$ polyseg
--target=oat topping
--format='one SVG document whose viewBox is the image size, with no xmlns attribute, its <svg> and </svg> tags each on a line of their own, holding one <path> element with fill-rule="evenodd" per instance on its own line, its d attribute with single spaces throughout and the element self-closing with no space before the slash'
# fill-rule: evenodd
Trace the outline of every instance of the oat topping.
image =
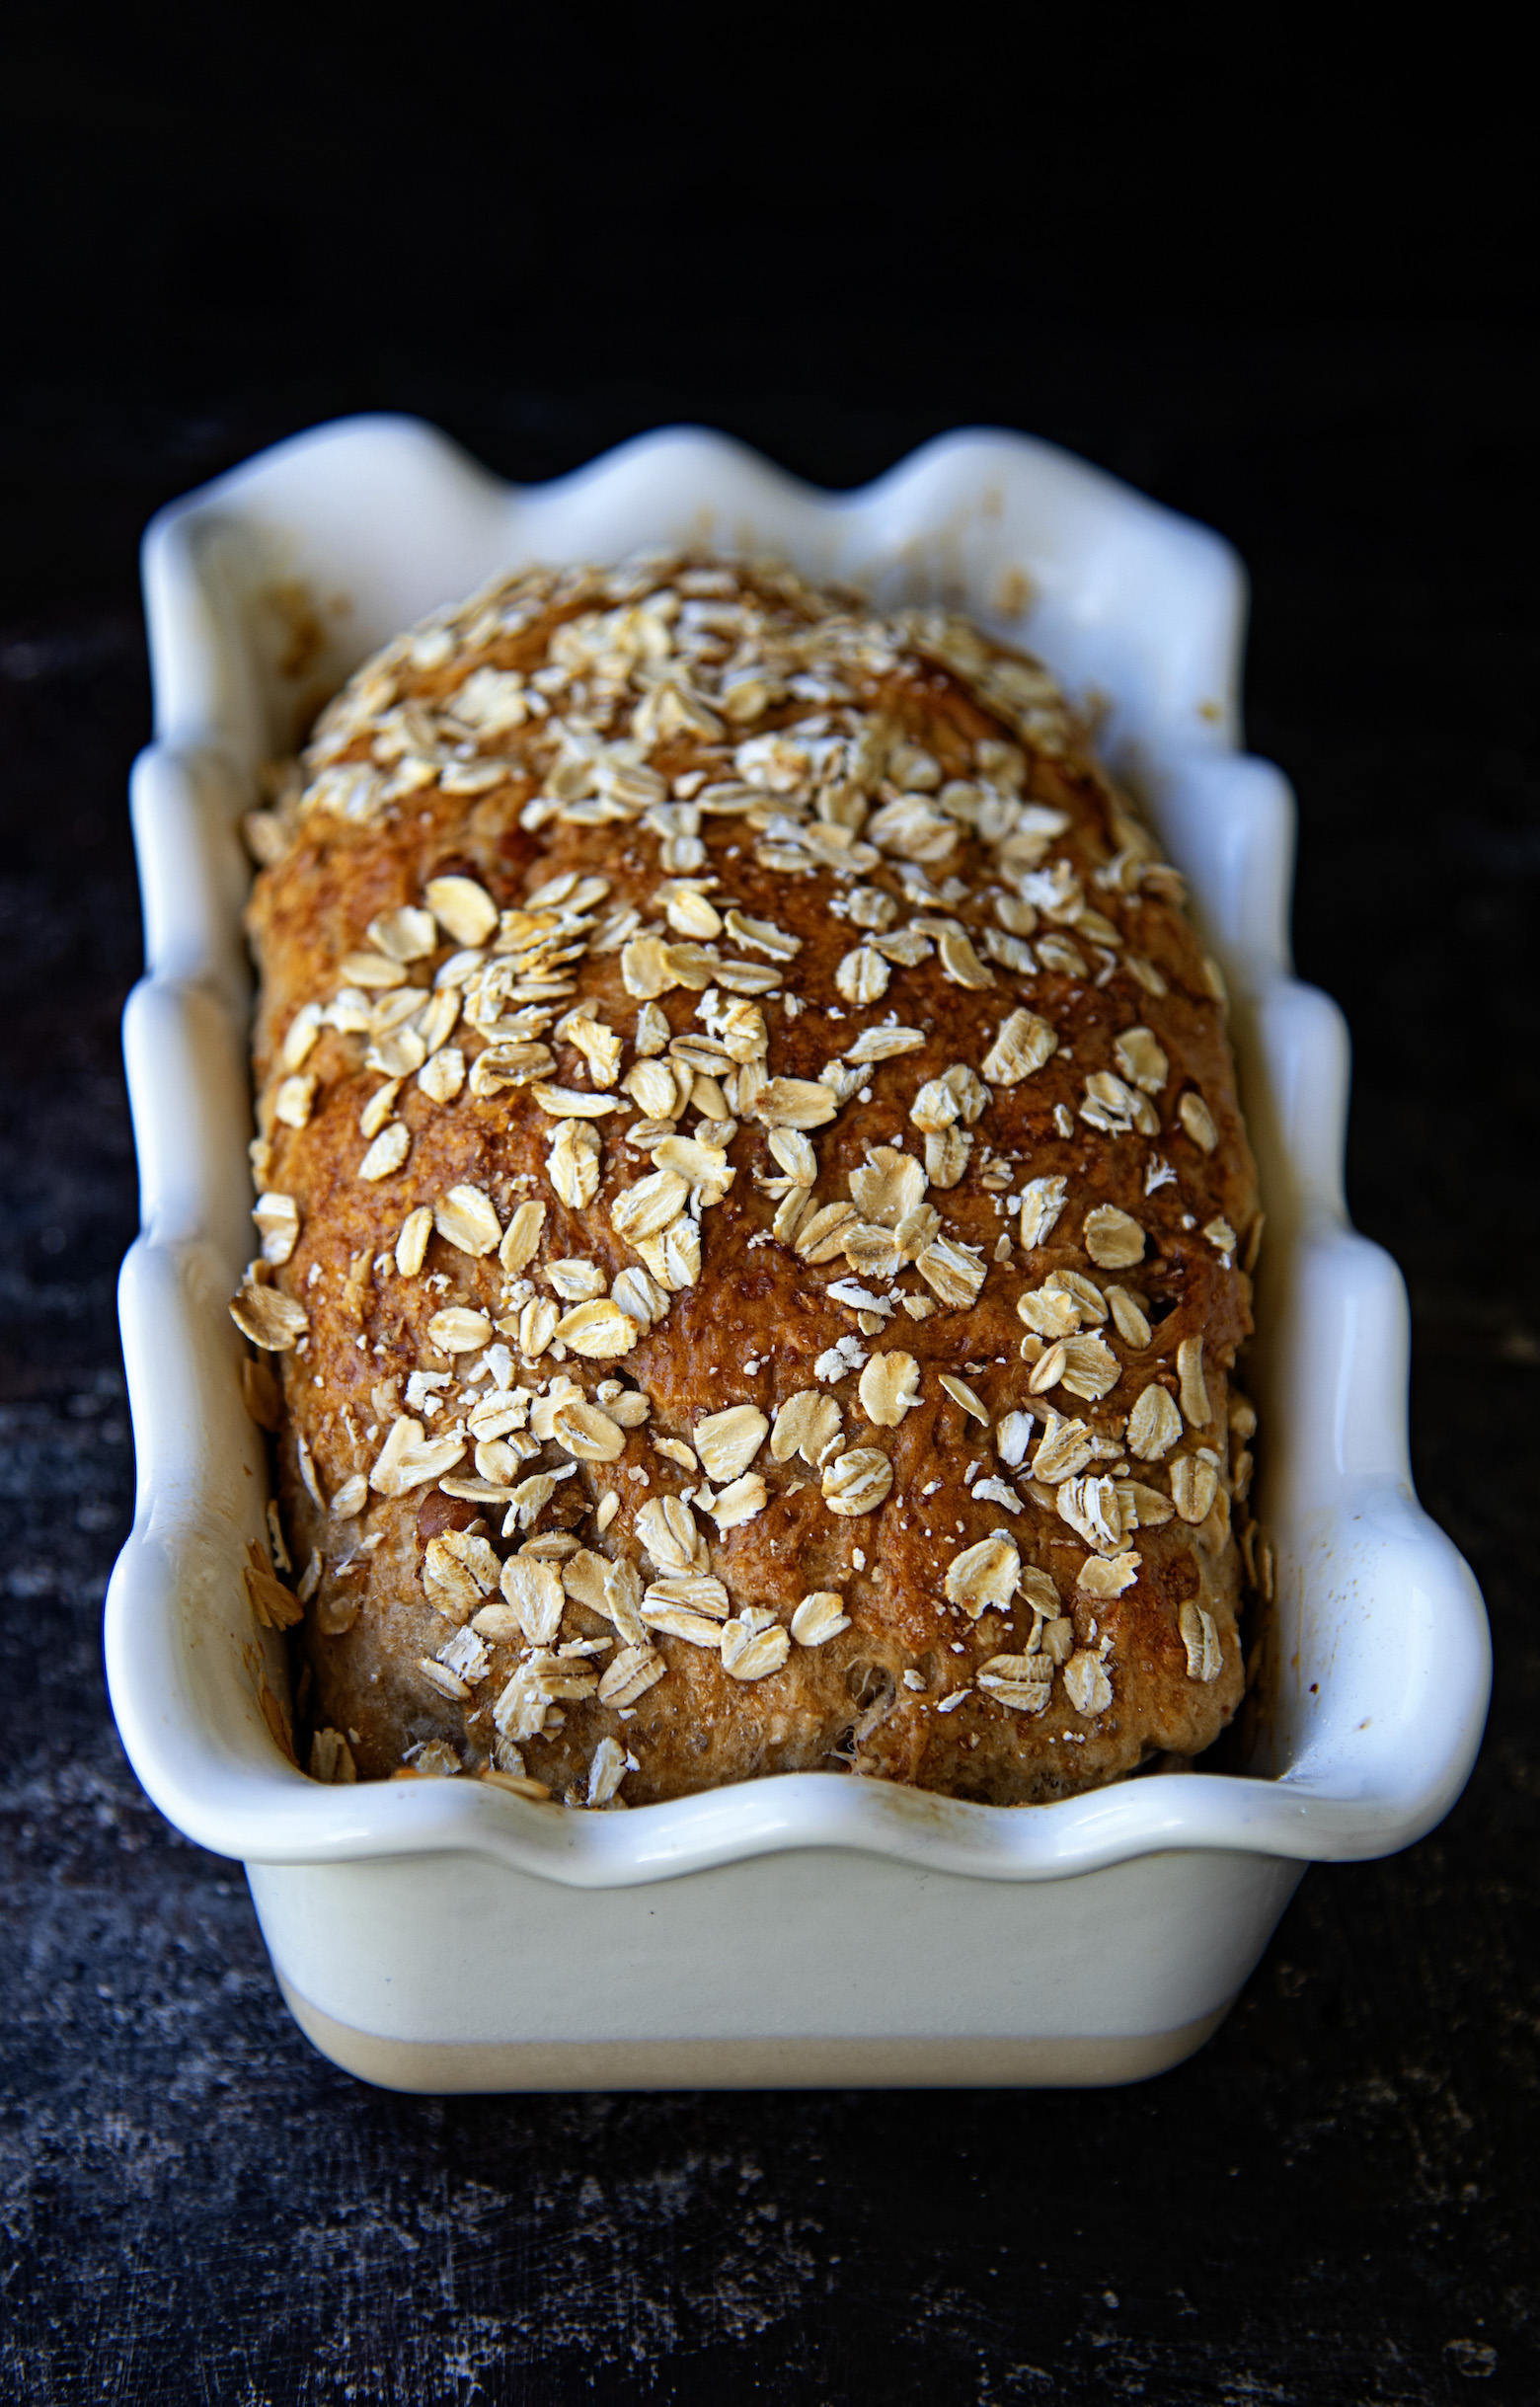
<svg viewBox="0 0 1540 2407">
<path fill-rule="evenodd" d="M 310 1713 L 312 1775 L 333 1782 L 383 1768 L 326 1669 L 390 1649 L 397 1614 L 423 1721 L 396 1760 L 418 1776 L 474 1768 L 517 1797 L 614 1811 L 681 1778 L 688 1717 L 703 1735 L 705 1779 L 759 1686 L 767 1768 L 811 1709 L 834 1714 L 825 1760 L 992 1795 L 1050 1795 L 1136 1762 L 1151 1664 L 1174 1666 L 1159 1745 L 1198 1745 L 1195 1692 L 1240 1693 L 1234 1566 L 1272 1578 L 1250 1509 L 1255 1424 L 1229 1384 L 1261 1230 L 1227 1080 L 1218 975 L 1180 921 L 1181 882 L 1095 761 L 1050 676 L 941 610 L 879 614 L 771 566 L 666 558 L 506 577 L 387 648 L 324 711 L 301 762 L 246 823 L 270 892 L 306 893 L 312 856 L 335 883 L 259 1033 L 258 1240 L 231 1314 L 253 1348 L 285 1359 L 298 1593 L 264 1563 L 247 1574 L 258 1618 L 305 1628 L 330 1722 Z M 243 1386 L 262 1427 L 280 1423 L 276 1382 L 249 1359 Z M 935 1633 L 905 1656 L 893 1614 Z M 288 940 L 257 907 L 266 961 Z"/>
<path fill-rule="evenodd" d="M 305 1309 L 292 1298 L 258 1281 L 254 1264 L 231 1305 L 231 1315 L 240 1331 L 257 1347 L 274 1353 L 286 1352 L 308 1333 L 309 1321 Z"/>
<path fill-rule="evenodd" d="M 1020 1241 L 1024 1249 L 1031 1250 L 1046 1242 L 1053 1232 L 1063 1208 L 1067 1190 L 1067 1180 L 1063 1175 L 1033 1178 L 1024 1187 L 1021 1200 Z"/>
<path fill-rule="evenodd" d="M 1112 1706 L 1114 1696 L 1113 1686 L 1103 1664 L 1096 1655 L 1086 1650 L 1078 1650 L 1069 1660 L 1063 1670 L 1063 1685 L 1076 1712 L 1092 1720 Z"/>
<path fill-rule="evenodd" d="M 1102 1269 L 1124 1269 L 1133 1267 L 1143 1260 L 1145 1249 L 1145 1231 L 1132 1216 L 1114 1205 L 1099 1205 L 1086 1215 L 1082 1231 L 1085 1249 L 1091 1260 Z"/>
<path fill-rule="evenodd" d="M 1157 1461 L 1167 1454 L 1180 1438 L 1183 1431 L 1182 1417 L 1172 1396 L 1165 1387 L 1152 1382 L 1142 1390 L 1129 1417 L 1127 1433 L 1129 1450 L 1143 1461 Z"/>
<path fill-rule="evenodd" d="M 976 1621 L 989 1606 L 1003 1607 L 1009 1603 L 1020 1582 L 1021 1564 L 1017 1543 L 1009 1533 L 999 1530 L 955 1557 L 946 1574 L 945 1592 L 948 1601 L 961 1606 L 969 1618 Z"/>
<path fill-rule="evenodd" d="M 876 1511 L 888 1495 L 892 1485 L 892 1466 L 886 1453 L 878 1448 L 858 1447 L 836 1457 L 823 1471 L 822 1494 L 830 1512 L 845 1517 L 863 1515 Z"/>
<path fill-rule="evenodd" d="M 1223 1668 L 1223 1652 L 1215 1622 L 1211 1614 L 1192 1599 L 1183 1602 L 1180 1614 L 1180 1628 L 1187 1655 L 1187 1670 L 1189 1678 L 1210 1684 L 1220 1677 Z"/>
<path fill-rule="evenodd" d="M 723 1669 L 738 1680 L 753 1681 L 764 1677 L 784 1667 L 791 1649 L 791 1635 L 770 1609 L 746 1606 L 740 1616 L 725 1621 L 720 1635 Z"/>
<path fill-rule="evenodd" d="M 821 1646 L 853 1625 L 844 1608 L 844 1600 L 838 1592 L 816 1591 L 805 1595 L 793 1612 L 790 1624 L 792 1638 L 799 1645 L 811 1648 Z"/>
<path fill-rule="evenodd" d="M 275 1576 L 266 1553 L 260 1545 L 253 1543 L 247 1546 L 244 1584 L 253 1611 L 260 1625 L 279 1630 L 293 1626 L 300 1620 L 303 1608 L 300 1598 Z"/>
<path fill-rule="evenodd" d="M 713 1480 L 732 1481 L 746 1472 L 771 1427 L 766 1416 L 755 1407 L 741 1404 L 702 1420 L 696 1425 L 695 1441 L 702 1465 Z"/>
<path fill-rule="evenodd" d="M 913 1356 L 897 1349 L 874 1354 L 861 1373 L 858 1391 L 861 1407 L 870 1421 L 881 1427 L 896 1427 L 919 1396 L 921 1368 Z"/>
<path fill-rule="evenodd" d="M 1106 1299 L 1118 1334 L 1132 1350 L 1141 1351 L 1150 1345 L 1152 1334 L 1150 1324 L 1136 1296 L 1123 1285 L 1113 1283 L 1106 1288 Z"/>
<path fill-rule="evenodd" d="M 293 1198 L 286 1195 L 268 1193 L 260 1196 L 252 1214 L 262 1240 L 262 1259 L 271 1267 L 282 1267 L 292 1256 L 299 1232 L 299 1213 Z"/>
<path fill-rule="evenodd" d="M 841 1411 L 835 1398 L 814 1389 L 798 1392 L 781 1406 L 772 1428 L 770 1448 L 773 1459 L 782 1463 L 798 1455 L 814 1468 L 819 1468 L 841 1436 Z M 836 1376 L 845 1370 L 844 1359 L 840 1356 L 840 1370 Z"/>
<path fill-rule="evenodd" d="M 1212 1416 L 1204 1378 L 1202 1343 L 1200 1338 L 1191 1337 L 1183 1340 L 1178 1348 L 1177 1364 L 1182 1412 L 1188 1423 L 1194 1427 L 1205 1427 Z"/>
<path fill-rule="evenodd" d="M 1003 1023 L 981 1065 L 982 1077 L 992 1085 L 1014 1085 L 1042 1066 L 1058 1048 L 1058 1037 L 1046 1021 L 1027 1009 L 1018 1009 Z"/>
</svg>

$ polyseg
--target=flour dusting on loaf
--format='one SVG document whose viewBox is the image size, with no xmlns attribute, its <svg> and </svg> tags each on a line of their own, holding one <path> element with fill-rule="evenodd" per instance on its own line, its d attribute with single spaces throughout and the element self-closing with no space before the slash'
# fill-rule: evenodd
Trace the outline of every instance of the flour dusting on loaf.
<svg viewBox="0 0 1540 2407">
<path fill-rule="evenodd" d="M 1270 1576 L 1247 1507 L 1255 1414 L 1231 1383 L 1262 1225 L 1215 971 L 1184 916 L 1182 885 L 1040 665 L 939 610 L 888 615 L 770 565 L 677 557 L 511 576 L 395 642 L 356 672 L 246 828 L 261 865 L 248 919 L 262 979 L 255 1043 L 259 1254 L 234 1300 L 251 1410 L 275 1436 L 280 1506 L 246 1577 L 258 1618 L 294 1631 L 299 1754 L 317 1779 L 469 1773 L 576 1807 L 638 1805 L 775 1771 L 855 1772 L 998 1805 L 1047 1802 L 1211 1743 L 1242 1697 L 1242 1582 Z"/>
</svg>

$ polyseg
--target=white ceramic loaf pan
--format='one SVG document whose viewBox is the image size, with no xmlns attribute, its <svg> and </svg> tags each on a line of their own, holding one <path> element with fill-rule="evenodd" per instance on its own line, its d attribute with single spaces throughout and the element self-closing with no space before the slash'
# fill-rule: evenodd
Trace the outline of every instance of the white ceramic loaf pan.
<svg viewBox="0 0 1540 2407">
<path fill-rule="evenodd" d="M 1223 542 L 1043 443 L 988 431 L 948 436 L 854 496 L 817 494 L 714 433 L 650 435 L 548 487 L 505 487 L 421 423 L 359 418 L 286 443 L 160 514 L 144 546 L 157 732 L 132 780 L 149 966 L 126 1010 L 125 1045 L 142 1183 L 143 1231 L 123 1266 L 120 1312 L 138 1455 L 138 1512 L 107 1600 L 107 1650 L 114 1707 L 132 1763 L 155 1803 L 195 1842 L 244 1862 L 283 1994 L 316 2046 L 365 2078 L 408 2089 L 1115 2082 L 1157 2072 L 1201 2043 L 1247 1979 L 1307 1862 L 1378 1856 L 1411 1843 L 1449 1810 L 1475 1758 L 1490 1687 L 1489 1634 L 1473 1577 L 1414 1498 L 1407 1459 L 1408 1310 L 1397 1269 L 1348 1224 L 1341 1186 L 1348 1042 L 1336 1006 L 1291 977 L 1286 937 L 1294 807 L 1278 771 L 1240 752 L 1236 694 L 1245 603 L 1243 573 Z M 235 827 L 257 770 L 362 656 L 430 608 L 526 560 L 605 559 L 681 542 L 767 551 L 869 587 L 881 603 L 943 597 L 1040 653 L 1076 694 L 1103 698 L 1105 751 L 1144 792 L 1225 971 L 1268 1216 L 1252 1380 L 1262 1414 L 1260 1513 L 1277 1556 L 1277 1665 L 1270 1718 L 1248 1772 L 1160 1774 L 1043 1808 L 990 1809 L 829 1774 L 779 1777 L 629 1813 L 566 1813 L 464 1779 L 323 1787 L 281 1756 L 263 1712 L 285 1687 L 281 1642 L 254 1626 L 239 1573 L 268 1492 L 262 1439 L 243 1412 L 227 1298 L 251 1250 L 247 1036 L 251 983 L 238 920 L 249 874 Z"/>
</svg>

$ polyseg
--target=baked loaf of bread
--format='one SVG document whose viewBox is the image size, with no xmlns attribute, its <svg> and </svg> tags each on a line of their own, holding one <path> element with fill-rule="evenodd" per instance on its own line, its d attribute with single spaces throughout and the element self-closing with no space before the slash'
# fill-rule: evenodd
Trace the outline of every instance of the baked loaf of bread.
<svg viewBox="0 0 1540 2407">
<path fill-rule="evenodd" d="M 248 921 L 263 980 L 255 1037 L 259 1259 L 235 1300 L 253 1412 L 275 1431 L 281 1516 L 248 1583 L 260 1616 L 295 1626 L 297 1750 L 318 1778 L 478 1773 L 575 1805 L 641 1804 L 777 1771 L 853 1771 L 997 1805 L 1049 1801 L 1210 1743 L 1237 1709 L 1251 1408 L 1231 1386 L 1261 1224 L 1217 976 L 1184 915 L 1182 885 L 1040 666 L 940 611 L 887 616 L 770 565 L 654 557 L 616 569 L 521 572 L 403 636 L 356 672 L 247 828 L 261 867 Z"/>
</svg>

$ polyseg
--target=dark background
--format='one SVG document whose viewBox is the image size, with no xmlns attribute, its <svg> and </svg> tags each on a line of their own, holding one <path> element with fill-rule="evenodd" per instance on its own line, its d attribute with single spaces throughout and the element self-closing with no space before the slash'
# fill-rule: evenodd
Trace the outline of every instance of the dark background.
<svg viewBox="0 0 1540 2407">
<path fill-rule="evenodd" d="M 1540 2398 L 1540 2104 L 1534 1511 L 1540 1322 L 1527 1137 L 1537 1111 L 1535 332 L 1514 66 L 1475 19 L 1396 61 L 1266 15 L 1183 28 L 1022 14 L 946 33 L 866 16 L 593 23 L 233 7 L 218 14 L 36 12 L 1 64 L 6 388 L 0 427 L 0 2393 L 23 2402 L 917 2401 L 1398 2402 Z M 1227 533 L 1253 571 L 1248 734 L 1300 791 L 1299 966 L 1345 1004 L 1357 1049 L 1348 1179 L 1354 1215 L 1406 1268 L 1417 1329 L 1412 1430 L 1420 1492 L 1475 1565 L 1496 1622 L 1498 1702 L 1471 1790 L 1439 1832 L 1393 1862 L 1312 1873 L 1228 2024 L 1187 2068 L 1125 2093 L 397 2099 L 359 2087 L 313 2057 L 278 2005 L 238 1869 L 188 1847 L 141 1797 L 112 1732 L 100 1667 L 100 1604 L 132 1496 L 112 1283 L 135 1220 L 116 1024 L 140 944 L 122 783 L 150 722 L 134 547 L 152 507 L 275 438 L 341 411 L 420 410 L 512 478 L 548 477 L 638 429 L 683 418 L 724 426 L 814 480 L 857 483 L 951 425 L 991 421 L 1051 436 Z"/>
</svg>

